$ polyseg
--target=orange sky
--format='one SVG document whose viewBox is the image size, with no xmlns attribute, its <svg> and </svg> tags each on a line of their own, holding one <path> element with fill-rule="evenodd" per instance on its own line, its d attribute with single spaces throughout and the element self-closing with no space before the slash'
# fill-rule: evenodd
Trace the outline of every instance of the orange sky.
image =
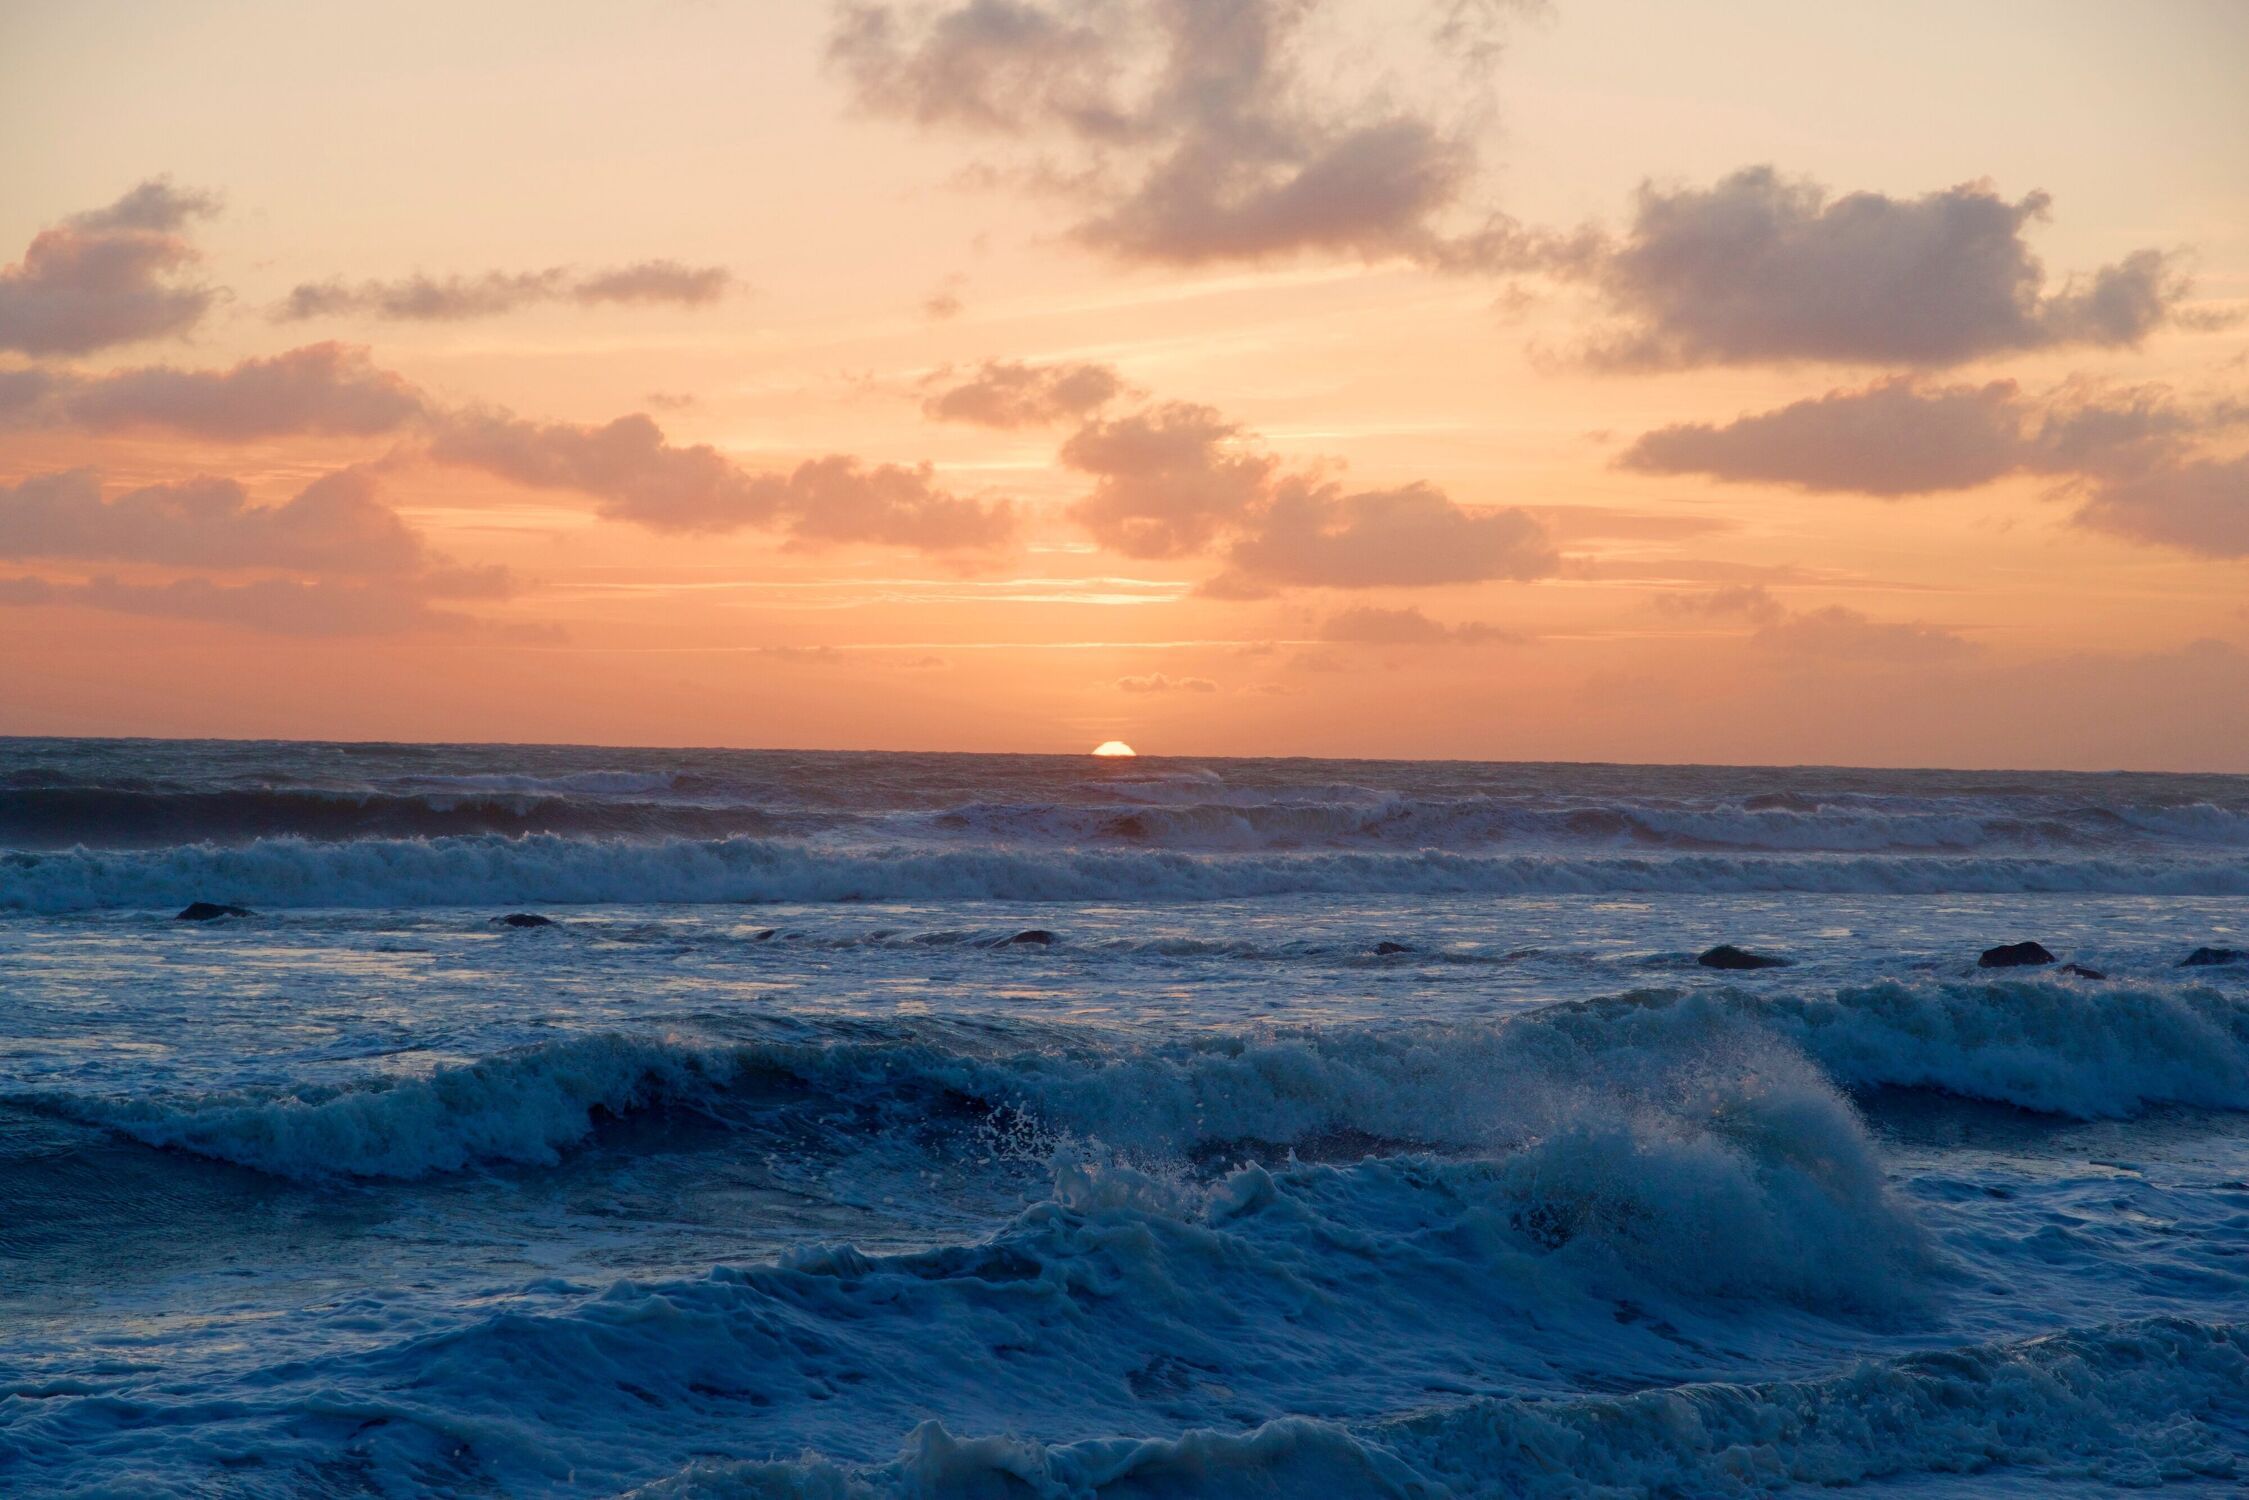
<svg viewBox="0 0 2249 1500">
<path fill-rule="evenodd" d="M 2249 12 L 2234 4 L 1438 4 L 1016 0 L 647 5 L 18 4 L 1 12 L 0 278 L 0 732 L 466 739 L 1056 751 L 1122 737 L 1145 752 L 2249 769 L 2249 101 Z"/>
</svg>

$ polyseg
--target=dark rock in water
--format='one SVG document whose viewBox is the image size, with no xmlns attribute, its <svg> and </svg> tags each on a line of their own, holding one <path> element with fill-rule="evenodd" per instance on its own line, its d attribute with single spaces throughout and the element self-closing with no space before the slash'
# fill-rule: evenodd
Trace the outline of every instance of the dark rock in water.
<svg viewBox="0 0 2249 1500">
<path fill-rule="evenodd" d="M 516 928 L 536 928 L 556 925 L 553 919 L 541 915 L 519 912 L 491 918 L 493 924 Z"/>
<path fill-rule="evenodd" d="M 2228 948 L 2204 946 L 2196 949 L 2180 963 L 2180 967 L 2197 967 L 2220 966 L 2249 961 L 2249 952 Z"/>
<path fill-rule="evenodd" d="M 1723 970 L 1752 970 L 1790 966 L 1793 961 L 1785 958 L 1754 953 L 1730 944 L 1721 944 L 1698 954 L 1697 963 L 1704 967 Z"/>
<path fill-rule="evenodd" d="M 1410 945 L 1390 940 L 1383 940 L 1373 945 L 1372 952 L 1378 956 L 1387 956 L 1408 953 L 1415 951 Z"/>
<path fill-rule="evenodd" d="M 2103 972 L 2075 963 L 2070 963 L 2062 966 L 2057 972 L 2090 980 L 2105 980 L 2109 977 Z"/>
<path fill-rule="evenodd" d="M 764 942 L 774 939 L 777 935 L 778 929 L 768 928 L 759 931 L 751 936 L 753 941 Z"/>
<path fill-rule="evenodd" d="M 1977 966 L 1984 968 L 2003 968 L 2047 965 L 2055 962 L 2055 956 L 2042 945 L 2033 940 L 1991 947 L 1981 953 Z"/>
<path fill-rule="evenodd" d="M 1050 931 L 1039 929 L 1028 929 L 994 943 L 993 947 L 1022 946 L 1050 946 L 1057 941 L 1056 935 Z"/>
<path fill-rule="evenodd" d="M 250 909 L 235 905 L 199 901 L 192 903 L 176 914 L 175 920 L 192 921 L 206 921 L 230 917 L 251 917 L 257 914 Z"/>
</svg>

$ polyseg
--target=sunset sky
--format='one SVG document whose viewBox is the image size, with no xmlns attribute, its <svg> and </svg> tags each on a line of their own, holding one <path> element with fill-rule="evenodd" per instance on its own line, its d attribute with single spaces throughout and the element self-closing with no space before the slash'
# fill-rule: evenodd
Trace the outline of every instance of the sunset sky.
<svg viewBox="0 0 2249 1500">
<path fill-rule="evenodd" d="M 943 0 L 934 4 L 47 4 L 0 6 L 0 731 L 1081 752 L 1114 737 L 1149 752 L 2249 770 L 2249 5 L 2210 3 L 1360 3 L 1356 0 Z"/>
</svg>

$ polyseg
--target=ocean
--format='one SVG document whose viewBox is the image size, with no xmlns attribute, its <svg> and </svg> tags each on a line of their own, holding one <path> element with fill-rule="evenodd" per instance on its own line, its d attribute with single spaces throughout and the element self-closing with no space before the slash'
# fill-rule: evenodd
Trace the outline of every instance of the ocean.
<svg viewBox="0 0 2249 1500">
<path fill-rule="evenodd" d="M 2235 1494 L 2249 1477 L 2249 951 L 2249 918 L 2249 777 L 20 739 L 0 741 L 0 1484 L 8 1495 L 906 1497 L 1754 1495 L 1839 1486 L 1905 1494 Z M 1987 947 L 2037 941 L 2055 964 L 1980 968 Z M 1789 960 L 1753 971 L 1697 963 L 1717 943 Z M 180 920 L 195 901 L 251 914 Z"/>
</svg>

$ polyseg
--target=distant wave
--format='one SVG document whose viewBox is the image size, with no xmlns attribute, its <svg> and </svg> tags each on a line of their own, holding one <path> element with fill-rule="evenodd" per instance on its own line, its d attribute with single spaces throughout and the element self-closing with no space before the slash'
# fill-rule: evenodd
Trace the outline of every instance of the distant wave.
<svg viewBox="0 0 2249 1500">
<path fill-rule="evenodd" d="M 172 906 L 203 898 L 266 907 L 394 907 L 519 902 L 825 902 L 863 900 L 1204 900 L 1291 894 L 1936 893 L 2249 894 L 2249 856 L 1757 855 L 1701 852 L 1465 854 L 1438 851 L 1212 855 L 1157 851 L 897 847 L 858 850 L 759 838 L 636 840 L 480 835 L 326 843 L 294 838 L 136 850 L 75 849 L 0 854 L 0 908 L 46 912 Z"/>
<path fill-rule="evenodd" d="M 893 827 L 919 823 L 930 832 L 1034 845 L 1126 843 L 1199 852 L 1374 847 L 1470 850 L 1508 844 L 1820 852 L 2070 850 L 2171 843 L 2249 848 L 2249 815 L 2212 804 L 2177 806 L 2053 806 L 1989 800 L 1893 798 L 1723 802 L 1645 801 L 1471 796 L 1446 798 L 1364 794 L 1339 801 L 1265 795 L 1216 798 L 1206 793 L 1163 805 L 980 803 L 889 821 Z"/>
<path fill-rule="evenodd" d="M 291 837 L 317 841 L 534 833 L 652 836 L 717 836 L 790 831 L 803 821 L 750 806 L 574 797 L 539 789 L 537 778 L 468 777 L 457 781 L 522 783 L 518 787 L 464 786 L 460 790 L 405 792 L 287 788 L 189 790 L 62 786 L 0 791 L 0 840 L 21 847 L 149 847 L 206 842 L 235 845 L 261 838 Z"/>
<path fill-rule="evenodd" d="M 269 769 L 256 782 L 221 776 L 206 784 L 114 776 L 81 782 L 33 768 L 0 779 L 0 843 L 24 847 L 139 847 L 294 836 L 314 840 L 532 834 L 674 837 L 837 835 L 868 843 L 1063 849 L 1144 849 L 1190 853 L 1599 851 L 2115 855 L 2184 851 L 2249 854 L 2249 809 L 2207 801 L 2097 801 L 2053 792 L 1973 795 L 1776 793 L 1748 796 L 1602 792 L 1405 793 L 1344 784 L 1228 786 L 1213 775 L 1008 789 L 1013 796 L 931 801 L 941 789 L 881 780 L 836 789 L 655 771 L 591 770 L 562 774 L 420 772 L 320 782 Z"/>
</svg>

